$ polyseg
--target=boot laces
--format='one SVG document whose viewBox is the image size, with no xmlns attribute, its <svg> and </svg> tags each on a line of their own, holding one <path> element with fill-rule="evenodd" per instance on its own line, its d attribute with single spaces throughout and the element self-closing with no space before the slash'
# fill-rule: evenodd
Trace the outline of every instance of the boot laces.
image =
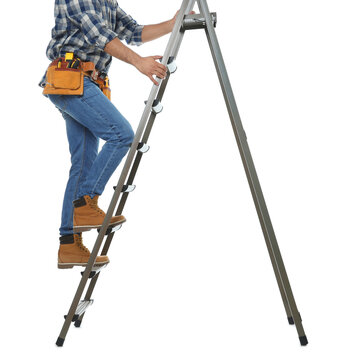
<svg viewBox="0 0 343 360">
<path fill-rule="evenodd" d="M 89 250 L 88 249 L 82 242 L 82 237 L 78 235 L 75 235 L 75 242 L 80 249 L 85 252 L 89 254 Z"/>
<path fill-rule="evenodd" d="M 105 215 L 105 213 L 98 207 L 97 200 L 96 198 L 90 198 L 89 203 L 90 207 L 94 210 L 101 214 L 101 215 Z"/>
</svg>

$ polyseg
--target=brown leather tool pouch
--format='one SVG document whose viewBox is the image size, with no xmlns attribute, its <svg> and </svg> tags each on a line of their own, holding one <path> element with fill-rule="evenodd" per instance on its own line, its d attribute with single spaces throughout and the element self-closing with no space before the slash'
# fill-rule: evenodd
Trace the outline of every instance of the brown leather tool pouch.
<svg viewBox="0 0 343 360">
<path fill-rule="evenodd" d="M 97 83 L 101 90 L 108 99 L 111 100 L 111 93 L 108 76 L 104 79 L 98 76 L 99 72 L 96 70 L 93 62 L 79 62 L 77 69 L 68 67 L 71 63 L 66 62 L 62 57 L 53 61 L 48 68 L 46 73 L 45 86 L 43 92 L 44 95 L 48 94 L 69 95 L 83 95 L 84 87 L 84 76 L 90 77 L 93 81 Z"/>
<path fill-rule="evenodd" d="M 62 61 L 62 66 L 58 67 L 57 63 L 53 62 L 49 67 L 47 71 L 46 78 L 46 85 L 43 91 L 43 94 L 48 94 L 71 95 L 83 95 L 84 75 L 80 67 L 79 69 L 66 68 Z"/>
</svg>

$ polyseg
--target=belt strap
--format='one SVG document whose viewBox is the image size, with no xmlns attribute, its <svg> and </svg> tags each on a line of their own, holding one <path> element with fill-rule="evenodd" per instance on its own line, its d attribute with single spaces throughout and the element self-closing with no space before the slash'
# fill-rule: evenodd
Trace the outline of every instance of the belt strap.
<svg viewBox="0 0 343 360">
<path fill-rule="evenodd" d="M 89 77 L 93 80 L 99 85 L 102 87 L 104 86 L 108 87 L 108 77 L 107 79 L 103 79 L 99 77 L 94 78 L 92 70 L 87 72 L 82 70 L 82 72 L 85 76 Z"/>
<path fill-rule="evenodd" d="M 85 72 L 89 71 L 93 71 L 95 70 L 96 72 L 95 65 L 93 62 L 82 62 L 82 70 Z"/>
<path fill-rule="evenodd" d="M 97 69 L 96 71 L 95 64 L 92 62 L 82 62 L 81 60 L 81 69 L 85 75 L 92 77 L 93 80 L 97 81 L 100 73 Z M 57 66 L 60 60 L 64 61 L 64 58 L 60 57 L 52 61 L 49 66 Z"/>
</svg>

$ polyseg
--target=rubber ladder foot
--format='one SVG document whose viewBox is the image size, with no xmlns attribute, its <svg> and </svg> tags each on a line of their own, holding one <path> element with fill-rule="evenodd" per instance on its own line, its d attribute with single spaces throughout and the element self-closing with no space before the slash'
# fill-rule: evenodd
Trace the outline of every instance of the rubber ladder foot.
<svg viewBox="0 0 343 360">
<path fill-rule="evenodd" d="M 306 346 L 308 343 L 308 341 L 306 335 L 302 336 L 299 337 L 300 343 L 302 346 Z"/>
<path fill-rule="evenodd" d="M 64 343 L 64 340 L 66 340 L 62 338 L 60 337 L 59 337 L 56 342 L 56 345 L 60 347 L 62 347 Z"/>
<path fill-rule="evenodd" d="M 75 320 L 74 326 L 78 328 L 81 326 L 81 322 L 83 322 L 81 320 L 77 320 L 76 322 Z"/>
</svg>

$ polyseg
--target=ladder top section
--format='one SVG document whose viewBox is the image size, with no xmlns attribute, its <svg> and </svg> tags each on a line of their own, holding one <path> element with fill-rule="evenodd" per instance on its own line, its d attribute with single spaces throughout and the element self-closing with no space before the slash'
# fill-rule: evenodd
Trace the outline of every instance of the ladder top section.
<svg viewBox="0 0 343 360">
<path fill-rule="evenodd" d="M 183 21 L 182 28 L 183 30 L 187 30 L 202 29 L 206 28 L 206 22 L 204 16 L 200 14 L 190 14 L 185 16 Z M 212 11 L 211 15 L 213 26 L 216 27 L 217 21 L 217 13 Z"/>
</svg>

